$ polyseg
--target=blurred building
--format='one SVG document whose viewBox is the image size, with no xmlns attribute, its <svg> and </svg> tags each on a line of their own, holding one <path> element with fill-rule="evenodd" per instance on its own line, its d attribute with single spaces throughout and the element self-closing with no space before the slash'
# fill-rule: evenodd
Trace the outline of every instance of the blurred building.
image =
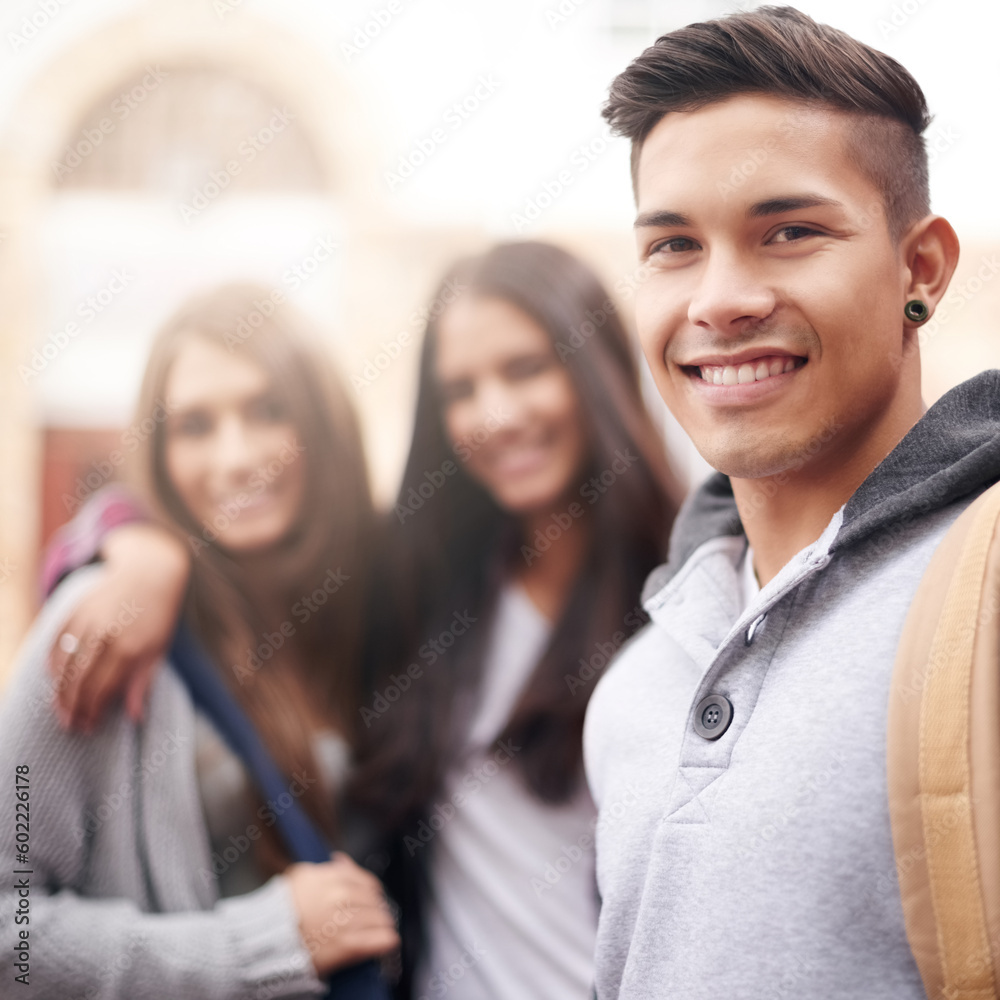
<svg viewBox="0 0 1000 1000">
<path fill-rule="evenodd" d="M 0 12 L 0 180 L 0 678 L 37 606 L 36 571 L 41 545 L 92 491 L 121 472 L 119 459 L 141 428 L 130 427 L 130 413 L 150 338 L 161 321 L 190 293 L 233 278 L 254 279 L 285 294 L 317 322 L 361 410 L 377 495 L 388 500 L 401 469 L 413 399 L 422 307 L 450 260 L 499 238 L 547 237 L 578 251 L 598 266 L 626 310 L 638 279 L 630 231 L 632 212 L 626 144 L 609 137 L 598 113 L 610 78 L 660 32 L 737 6 L 708 0 L 514 0 L 509 3 L 409 0 L 281 3 L 275 0 L 16 0 Z M 927 393 L 932 398 L 975 371 L 1000 363 L 1000 282 L 993 282 L 1000 217 L 995 207 L 977 213 L 969 191 L 985 201 L 987 180 L 969 181 L 983 160 L 989 91 L 970 109 L 972 86 L 949 91 L 939 45 L 943 26 L 931 6 L 895 25 L 892 5 L 799 3 L 800 7 L 898 55 L 939 100 L 933 190 L 946 189 L 967 245 L 948 316 L 926 331 Z M 686 472 L 695 478 L 702 468 L 664 416 L 669 438 Z M 997 13 L 981 12 L 967 45 L 984 44 Z M 980 91 L 997 80 L 991 52 L 977 69 Z"/>
</svg>

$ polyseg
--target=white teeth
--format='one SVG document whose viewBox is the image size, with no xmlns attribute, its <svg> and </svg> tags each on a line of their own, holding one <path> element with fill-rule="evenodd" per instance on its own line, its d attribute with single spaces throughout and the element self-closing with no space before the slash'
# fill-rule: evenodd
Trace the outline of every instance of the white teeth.
<svg viewBox="0 0 1000 1000">
<path fill-rule="evenodd" d="M 792 371 L 796 368 L 796 360 L 792 358 L 773 357 L 759 360 L 755 363 L 745 363 L 738 366 L 726 365 L 707 365 L 699 366 L 699 372 L 702 379 L 711 384 L 728 386 L 740 384 L 747 384 Z"/>
</svg>

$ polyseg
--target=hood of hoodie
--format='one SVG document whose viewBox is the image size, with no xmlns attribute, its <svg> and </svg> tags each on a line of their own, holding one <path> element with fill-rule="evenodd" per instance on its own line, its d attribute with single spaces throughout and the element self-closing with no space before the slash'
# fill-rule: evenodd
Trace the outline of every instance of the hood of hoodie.
<svg viewBox="0 0 1000 1000">
<path fill-rule="evenodd" d="M 858 488 L 844 507 L 843 521 L 829 551 L 844 550 L 899 521 L 932 512 L 1000 480 L 1000 370 L 988 370 L 953 388 L 932 406 Z M 663 588 L 700 546 L 714 537 L 743 535 L 743 529 L 728 476 L 716 472 L 689 497 L 679 514 L 672 533 L 668 562 L 650 574 L 643 591 L 644 602 Z"/>
</svg>

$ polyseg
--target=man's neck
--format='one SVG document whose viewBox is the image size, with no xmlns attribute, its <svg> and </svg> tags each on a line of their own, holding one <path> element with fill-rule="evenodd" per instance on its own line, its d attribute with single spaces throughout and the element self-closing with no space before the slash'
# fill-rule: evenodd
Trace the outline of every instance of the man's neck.
<svg viewBox="0 0 1000 1000">
<path fill-rule="evenodd" d="M 923 406 L 914 412 L 911 408 L 872 433 L 860 444 L 834 440 L 813 459 L 798 469 L 791 468 L 775 475 L 758 479 L 731 479 L 733 493 L 754 558 L 754 567 L 760 586 L 766 585 L 795 554 L 818 539 L 836 512 L 845 504 L 873 470 L 895 447 L 921 415 Z"/>
</svg>

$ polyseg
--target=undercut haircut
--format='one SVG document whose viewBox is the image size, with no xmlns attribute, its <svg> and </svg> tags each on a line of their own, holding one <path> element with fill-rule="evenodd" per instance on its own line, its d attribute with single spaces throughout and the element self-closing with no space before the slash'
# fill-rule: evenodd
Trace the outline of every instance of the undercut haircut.
<svg viewBox="0 0 1000 1000">
<path fill-rule="evenodd" d="M 660 120 L 670 112 L 695 111 L 739 94 L 770 95 L 814 106 L 825 106 L 856 117 L 846 132 L 849 158 L 881 193 L 888 229 L 895 242 L 910 225 L 930 213 L 927 153 L 922 134 L 931 120 L 924 95 L 913 76 L 893 58 L 793 8 L 768 6 L 686 26 L 662 36 L 613 81 L 603 114 L 614 132 L 632 140 L 632 184 L 637 196 L 638 166 L 643 143 Z"/>
</svg>

